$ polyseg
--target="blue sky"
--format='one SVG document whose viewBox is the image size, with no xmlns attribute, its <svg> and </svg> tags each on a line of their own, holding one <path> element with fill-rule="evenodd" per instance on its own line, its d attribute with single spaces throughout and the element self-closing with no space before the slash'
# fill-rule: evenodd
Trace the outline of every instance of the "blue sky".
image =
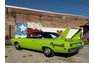
<svg viewBox="0 0 94 63">
<path fill-rule="evenodd" d="M 35 9 L 43 10 L 55 12 L 61 13 L 74 14 L 78 15 L 87 16 L 88 18 L 89 14 L 89 0 L 6 0 L 5 4 L 7 5 L 11 5 L 16 6 L 25 7 Z"/>
</svg>

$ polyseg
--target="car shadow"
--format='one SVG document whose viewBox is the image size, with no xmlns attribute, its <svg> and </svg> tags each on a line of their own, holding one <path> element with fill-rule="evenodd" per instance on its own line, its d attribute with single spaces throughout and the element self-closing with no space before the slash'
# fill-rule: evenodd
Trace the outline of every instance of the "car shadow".
<svg viewBox="0 0 94 63">
<path fill-rule="evenodd" d="M 31 49 L 23 48 L 25 50 L 36 52 L 43 53 L 42 51 L 39 51 Z"/>
<path fill-rule="evenodd" d="M 64 57 L 67 58 L 75 55 L 79 53 L 77 52 L 75 53 L 70 54 L 62 53 L 54 53 L 54 56 Z M 44 54 L 42 53 L 44 52 L 35 50 L 23 48 L 25 50 L 36 52 L 40 53 Z"/>
<path fill-rule="evenodd" d="M 79 53 L 77 52 L 71 54 L 61 53 L 55 53 L 55 56 L 64 57 L 66 58 L 71 57 Z"/>
</svg>

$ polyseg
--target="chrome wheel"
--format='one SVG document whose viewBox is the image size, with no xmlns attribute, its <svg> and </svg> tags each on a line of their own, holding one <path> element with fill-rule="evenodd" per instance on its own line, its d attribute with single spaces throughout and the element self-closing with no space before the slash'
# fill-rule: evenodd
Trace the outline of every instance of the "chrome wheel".
<svg viewBox="0 0 94 63">
<path fill-rule="evenodd" d="M 49 48 L 44 48 L 44 55 L 48 57 L 50 57 L 54 55 L 54 52 Z"/>
<path fill-rule="evenodd" d="M 19 44 L 20 43 L 15 43 L 15 48 L 18 50 L 22 49 L 21 48 Z"/>
</svg>

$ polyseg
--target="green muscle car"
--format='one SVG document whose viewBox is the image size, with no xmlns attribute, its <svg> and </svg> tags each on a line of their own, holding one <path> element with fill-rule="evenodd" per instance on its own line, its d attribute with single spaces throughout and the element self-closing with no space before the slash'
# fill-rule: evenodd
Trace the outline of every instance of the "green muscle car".
<svg viewBox="0 0 94 63">
<path fill-rule="evenodd" d="M 66 39 L 67 36 L 70 30 L 70 28 L 67 28 L 60 36 L 56 33 L 50 32 L 34 32 L 27 35 L 27 38 L 13 38 L 12 37 L 11 42 L 15 47 L 15 48 L 19 50 L 19 49 L 24 48 L 36 50 L 41 51 L 43 51 L 44 55 L 48 57 L 50 57 L 54 55 L 54 52 L 61 53 L 68 53 L 69 54 L 77 52 L 84 46 L 84 42 L 83 41 L 79 39 L 81 33 L 81 29 L 78 30 L 70 39 Z"/>
</svg>

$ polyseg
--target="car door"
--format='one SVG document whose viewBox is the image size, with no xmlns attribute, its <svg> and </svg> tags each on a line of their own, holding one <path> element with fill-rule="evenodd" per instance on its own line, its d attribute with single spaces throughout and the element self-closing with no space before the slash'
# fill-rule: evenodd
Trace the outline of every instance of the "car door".
<svg viewBox="0 0 94 63">
<path fill-rule="evenodd" d="M 43 42 L 44 44 L 44 39 L 42 35 L 43 34 L 37 33 L 36 36 L 37 37 L 32 40 L 34 43 L 33 43 L 35 51 L 36 50 L 42 50 Z"/>
<path fill-rule="evenodd" d="M 27 46 L 26 47 L 30 49 L 39 50 L 41 49 L 41 47 L 40 43 L 42 43 L 42 35 L 38 33 L 33 33 L 33 35 L 32 33 L 28 39 L 27 44 Z"/>
</svg>

